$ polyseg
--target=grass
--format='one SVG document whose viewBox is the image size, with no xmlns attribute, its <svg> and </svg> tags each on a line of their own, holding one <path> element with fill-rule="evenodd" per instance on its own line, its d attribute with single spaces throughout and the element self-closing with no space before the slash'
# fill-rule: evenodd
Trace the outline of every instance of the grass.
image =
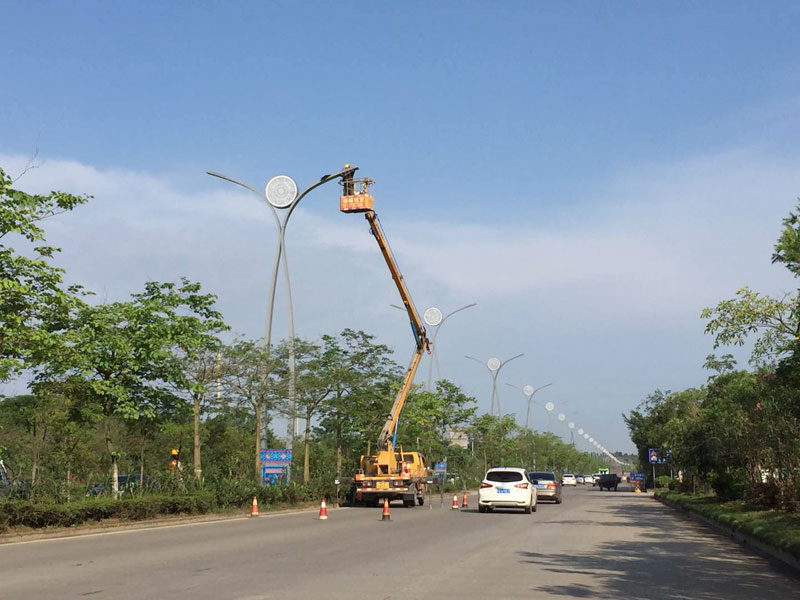
<svg viewBox="0 0 800 600">
<path fill-rule="evenodd" d="M 762 509 L 742 501 L 723 502 L 712 495 L 696 495 L 660 490 L 655 492 L 656 497 L 662 498 L 728 527 L 732 529 L 749 535 L 777 549 L 790 553 L 794 557 L 800 560 L 800 514 L 790 513 L 783 511 Z"/>
</svg>

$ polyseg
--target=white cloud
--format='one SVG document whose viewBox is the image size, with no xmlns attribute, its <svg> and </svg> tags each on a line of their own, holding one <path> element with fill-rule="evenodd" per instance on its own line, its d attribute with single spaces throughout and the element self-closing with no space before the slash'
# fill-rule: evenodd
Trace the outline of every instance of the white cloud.
<svg viewBox="0 0 800 600">
<path fill-rule="evenodd" d="M 675 388 L 702 383 L 700 364 L 711 348 L 698 317 L 700 309 L 732 295 L 743 283 L 772 294 L 795 285 L 782 269 L 768 264 L 781 219 L 791 209 L 800 190 L 800 170 L 795 159 L 778 159 L 756 149 L 697 158 L 668 165 L 642 165 L 597 188 L 595 196 L 562 208 L 529 206 L 518 215 L 488 215 L 480 222 L 432 222 L 412 214 L 383 223 L 420 310 L 434 303 L 447 310 L 475 300 L 480 304 L 447 324 L 440 340 L 442 374 L 460 383 L 488 409 L 488 376 L 462 358 L 463 354 L 509 356 L 525 351 L 525 358 L 509 364 L 501 379 L 515 384 L 557 382 L 544 393 L 589 431 L 609 431 L 602 444 L 611 449 L 630 446 L 618 416 L 656 387 Z M 72 278 L 111 300 L 124 297 L 149 279 L 174 280 L 185 274 L 220 296 L 220 306 L 235 330 L 261 336 L 276 235 L 269 211 L 252 193 L 198 173 L 202 188 L 183 189 L 178 177 L 118 169 L 99 169 L 70 160 L 48 158 L 17 183 L 22 189 L 45 192 L 54 189 L 94 195 L 89 204 L 48 224 L 49 239 L 64 248 L 60 261 Z M 363 219 L 336 213 L 334 208 L 307 201 L 292 218 L 287 238 L 299 334 L 312 337 L 347 326 L 370 330 L 398 350 L 397 360 L 405 364 L 412 345 L 405 318 L 387 306 L 398 297 Z M 13 175 L 22 169 L 28 157 L 0 154 L 0 164 Z M 283 282 L 280 278 L 275 336 L 285 336 Z M 522 414 L 522 402 L 502 384 L 503 408 Z"/>
</svg>

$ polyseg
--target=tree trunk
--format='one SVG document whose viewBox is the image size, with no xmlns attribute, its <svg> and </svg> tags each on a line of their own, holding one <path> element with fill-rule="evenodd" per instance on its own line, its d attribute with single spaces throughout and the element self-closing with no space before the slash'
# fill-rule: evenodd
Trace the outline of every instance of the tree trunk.
<svg viewBox="0 0 800 600">
<path fill-rule="evenodd" d="M 143 485 L 144 467 L 146 444 L 146 434 L 147 433 L 143 432 L 142 437 L 142 442 L 140 458 L 139 469 L 139 486 L 140 492 L 143 491 Z"/>
<path fill-rule="evenodd" d="M 108 430 L 108 425 L 106 422 L 105 433 L 105 439 L 107 450 L 111 459 L 111 483 L 112 495 L 114 499 L 119 499 L 119 482 L 118 477 L 119 473 L 118 464 L 118 457 L 115 451 L 115 449 Z"/>
<path fill-rule="evenodd" d="M 342 455 L 341 428 L 341 418 L 337 410 L 336 440 L 336 472 L 337 478 L 341 477 Z"/>
<path fill-rule="evenodd" d="M 261 477 L 261 460 L 260 462 L 261 441 L 260 437 L 261 429 L 261 415 L 260 406 L 256 405 L 255 408 L 256 428 L 255 443 L 255 451 L 254 472 L 256 481 L 260 481 Z"/>
<path fill-rule="evenodd" d="M 194 414 L 193 418 L 194 424 L 193 452 L 194 474 L 196 479 L 200 480 L 202 475 L 201 460 L 200 424 L 200 405 L 201 397 L 199 394 L 195 394 L 194 399 Z"/>
<path fill-rule="evenodd" d="M 306 411 L 304 443 L 304 464 L 303 479 L 304 483 L 308 483 L 310 480 L 310 440 L 311 422 L 312 412 L 310 409 Z"/>
</svg>

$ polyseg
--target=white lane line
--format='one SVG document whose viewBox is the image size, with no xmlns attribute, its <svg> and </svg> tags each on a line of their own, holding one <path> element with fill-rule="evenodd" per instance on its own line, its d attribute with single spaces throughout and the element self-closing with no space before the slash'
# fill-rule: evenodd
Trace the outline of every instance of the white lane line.
<svg viewBox="0 0 800 600">
<path fill-rule="evenodd" d="M 167 525 L 163 525 L 153 524 L 149 526 L 137 527 L 127 527 L 116 530 L 91 533 L 76 533 L 69 535 L 65 535 L 58 537 L 48 537 L 38 539 L 0 542 L 0 551 L 6 546 L 65 540 L 81 539 L 93 537 L 137 532 L 169 529 L 174 528 L 223 523 L 228 523 L 233 521 L 248 520 L 252 517 L 248 515 L 204 521 L 200 520 L 187 523 L 182 523 Z M 319 508 L 311 508 L 294 511 L 277 512 L 270 514 L 269 512 L 260 514 L 258 519 L 267 518 L 272 518 L 317 512 Z M 329 509 L 332 511 L 340 511 L 349 507 L 339 507 L 335 509 Z"/>
</svg>

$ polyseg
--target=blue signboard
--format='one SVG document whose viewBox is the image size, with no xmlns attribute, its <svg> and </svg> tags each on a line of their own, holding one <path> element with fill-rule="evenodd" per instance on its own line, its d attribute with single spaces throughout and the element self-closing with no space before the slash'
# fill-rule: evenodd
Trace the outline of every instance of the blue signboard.
<svg viewBox="0 0 800 600">
<path fill-rule="evenodd" d="M 293 449 L 265 449 L 260 451 L 260 455 L 262 470 L 262 480 L 264 484 L 274 484 L 281 480 L 285 481 L 292 461 Z"/>
<path fill-rule="evenodd" d="M 434 470 L 438 473 L 446 473 L 447 469 L 447 462 L 446 460 L 444 461 L 435 463 L 435 465 Z"/>
<path fill-rule="evenodd" d="M 630 476 L 630 480 L 633 481 L 644 481 L 645 479 L 645 474 L 643 473 L 631 473 Z"/>
<path fill-rule="evenodd" d="M 648 448 L 648 462 L 651 464 L 664 464 L 671 456 L 671 451 L 668 449 L 664 449 Z"/>
</svg>

